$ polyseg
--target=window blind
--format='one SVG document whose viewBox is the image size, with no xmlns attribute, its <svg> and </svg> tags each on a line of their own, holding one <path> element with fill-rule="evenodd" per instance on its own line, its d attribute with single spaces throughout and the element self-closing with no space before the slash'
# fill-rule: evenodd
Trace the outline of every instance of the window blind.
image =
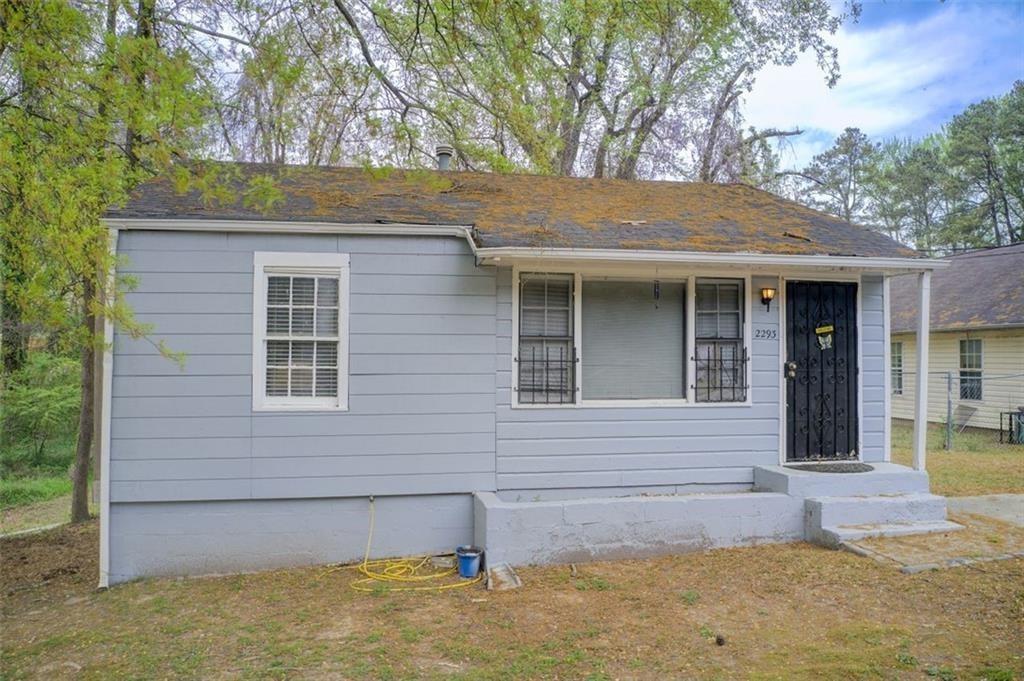
<svg viewBox="0 0 1024 681">
<path fill-rule="evenodd" d="M 685 284 L 659 282 L 656 297 L 654 281 L 584 281 L 582 295 L 582 334 L 581 338 L 582 394 L 584 399 L 679 399 L 685 397 Z"/>
</svg>

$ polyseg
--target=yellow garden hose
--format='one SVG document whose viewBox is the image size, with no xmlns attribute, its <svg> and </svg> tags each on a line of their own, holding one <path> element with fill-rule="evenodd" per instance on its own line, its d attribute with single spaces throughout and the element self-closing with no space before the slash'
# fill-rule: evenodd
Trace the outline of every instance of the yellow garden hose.
<svg viewBox="0 0 1024 681">
<path fill-rule="evenodd" d="M 366 576 L 351 582 L 350 586 L 357 591 L 374 592 L 384 589 L 388 591 L 419 591 L 434 590 L 438 591 L 466 587 L 480 582 L 483 578 L 483 571 L 475 578 L 440 584 L 428 583 L 434 580 L 443 579 L 457 573 L 457 569 L 453 568 L 421 574 L 418 572 L 430 562 L 430 556 L 409 557 L 408 558 L 369 560 L 374 531 L 375 517 L 374 497 L 370 497 L 369 514 L 369 531 L 364 560 L 357 567 L 358 571 Z"/>
</svg>

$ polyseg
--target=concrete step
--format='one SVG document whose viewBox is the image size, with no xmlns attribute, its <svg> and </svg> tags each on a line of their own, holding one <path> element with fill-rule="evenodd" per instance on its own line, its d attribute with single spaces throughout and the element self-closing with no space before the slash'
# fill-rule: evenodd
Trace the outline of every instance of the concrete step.
<svg viewBox="0 0 1024 681">
<path fill-rule="evenodd" d="M 862 473 L 829 473 L 800 470 L 783 466 L 758 466 L 754 468 L 754 490 L 780 493 L 800 497 L 863 496 L 928 493 L 928 474 L 895 463 L 871 463 L 875 470 Z"/>
<path fill-rule="evenodd" d="M 805 499 L 805 506 L 808 529 L 849 525 L 880 524 L 939 521 L 945 520 L 947 507 L 945 497 L 925 493 L 891 495 L 814 497 Z"/>
<path fill-rule="evenodd" d="M 882 537 L 896 537 L 951 532 L 961 530 L 963 526 L 950 521 L 936 521 L 880 524 L 848 525 L 823 527 L 816 541 L 821 544 L 834 548 L 846 543 L 854 542 L 864 539 Z"/>
</svg>

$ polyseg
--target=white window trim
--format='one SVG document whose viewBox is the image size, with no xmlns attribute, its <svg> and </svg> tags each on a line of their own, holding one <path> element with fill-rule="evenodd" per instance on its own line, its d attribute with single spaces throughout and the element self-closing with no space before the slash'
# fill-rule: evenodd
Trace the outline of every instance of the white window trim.
<svg viewBox="0 0 1024 681">
<path fill-rule="evenodd" d="M 696 364 L 693 353 L 696 347 L 696 279 L 725 279 L 742 280 L 744 290 L 742 339 L 746 353 L 752 353 L 752 273 L 721 270 L 701 270 L 699 274 L 667 273 L 663 275 L 646 270 L 635 274 L 616 269 L 539 266 L 533 267 L 516 263 L 512 269 L 512 290 L 511 387 L 510 406 L 514 409 L 592 409 L 615 408 L 721 408 L 752 406 L 752 360 L 746 363 L 746 399 L 742 401 L 714 402 L 699 402 L 695 400 Z M 582 399 L 583 376 L 582 367 L 582 285 L 585 280 L 608 277 L 631 281 L 659 280 L 686 283 L 686 330 L 685 347 L 686 379 L 686 398 L 608 399 Z M 565 274 L 574 276 L 574 328 L 573 341 L 576 359 L 576 393 L 574 402 L 564 404 L 520 403 L 518 388 L 518 369 L 520 306 L 519 301 L 521 274 Z"/>
<path fill-rule="evenodd" d="M 348 411 L 350 277 L 350 259 L 348 253 L 268 252 L 254 252 L 252 385 L 253 395 L 253 411 Z M 291 274 L 320 274 L 338 277 L 339 314 L 338 323 L 338 366 L 337 397 L 269 397 L 265 396 L 266 356 L 267 275 L 276 272 Z"/>
<path fill-rule="evenodd" d="M 977 372 L 977 380 L 980 382 L 981 398 L 967 398 L 959 397 L 959 402 L 967 402 L 979 404 L 985 402 L 985 395 L 983 378 L 984 366 L 984 339 L 966 337 L 957 340 L 957 355 L 958 361 L 957 380 L 959 385 L 962 386 L 962 375 L 964 371 Z M 960 349 L 962 341 L 977 341 L 979 345 L 979 369 L 966 369 L 962 368 L 963 355 Z M 958 392 L 963 388 L 958 387 Z"/>
<path fill-rule="evenodd" d="M 903 341 L 890 341 L 889 345 L 890 353 L 890 362 L 889 360 L 891 386 L 890 387 L 890 394 L 896 396 L 903 396 L 905 387 L 905 371 L 904 366 L 905 362 L 904 345 Z M 897 367 L 892 363 L 892 359 L 895 355 L 891 352 L 894 346 L 899 346 L 899 352 L 900 364 L 897 371 Z M 899 379 L 898 383 L 894 380 L 898 374 Z"/>
</svg>

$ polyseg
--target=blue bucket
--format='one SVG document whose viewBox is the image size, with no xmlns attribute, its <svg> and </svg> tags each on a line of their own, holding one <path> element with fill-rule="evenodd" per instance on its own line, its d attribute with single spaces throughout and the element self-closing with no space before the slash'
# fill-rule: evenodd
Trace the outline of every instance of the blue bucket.
<svg viewBox="0 0 1024 681">
<path fill-rule="evenodd" d="M 460 577 L 469 579 L 476 578 L 479 574 L 481 562 L 481 558 L 483 551 L 476 547 L 467 545 L 457 547 L 456 553 L 458 564 L 458 572 Z"/>
</svg>

